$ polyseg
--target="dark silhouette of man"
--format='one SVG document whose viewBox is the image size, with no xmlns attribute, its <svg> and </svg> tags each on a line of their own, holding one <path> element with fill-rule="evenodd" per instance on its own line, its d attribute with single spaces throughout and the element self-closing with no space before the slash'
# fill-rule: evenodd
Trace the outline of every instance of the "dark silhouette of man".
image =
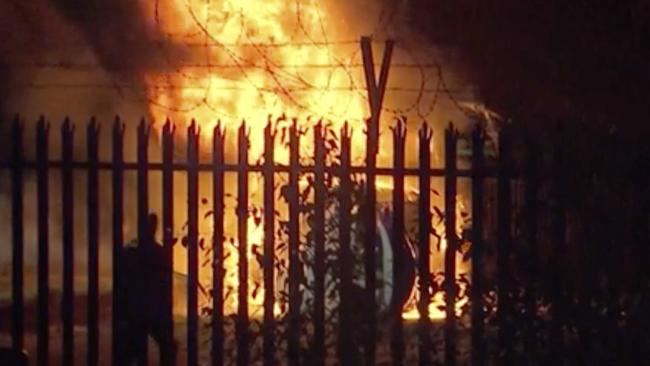
<svg viewBox="0 0 650 366">
<path fill-rule="evenodd" d="M 125 246 L 121 263 L 123 267 L 120 271 L 123 275 L 122 303 L 124 314 L 124 318 L 122 322 L 122 334 L 124 338 L 124 353 L 122 357 L 124 364 L 129 365 L 133 363 L 142 364 L 146 363 L 146 354 L 147 336 L 151 336 L 158 345 L 160 352 L 160 364 L 165 365 L 175 365 L 176 351 L 176 343 L 173 338 L 173 331 L 171 289 L 171 280 L 172 272 L 171 263 L 166 256 L 163 246 L 156 242 L 156 235 L 158 224 L 158 216 L 152 213 L 147 216 L 146 227 L 140 240 L 134 240 Z"/>
</svg>

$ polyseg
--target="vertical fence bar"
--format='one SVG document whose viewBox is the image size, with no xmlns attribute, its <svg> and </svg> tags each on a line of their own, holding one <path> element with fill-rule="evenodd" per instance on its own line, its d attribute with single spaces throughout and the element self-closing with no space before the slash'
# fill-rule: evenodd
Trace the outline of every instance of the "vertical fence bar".
<svg viewBox="0 0 650 366">
<path fill-rule="evenodd" d="M 564 194 L 564 175 L 565 175 L 563 163 L 564 151 L 564 134 L 562 125 L 559 123 L 555 135 L 556 144 L 553 154 L 553 167 L 554 175 L 552 181 L 552 188 L 554 199 L 551 209 L 551 239 L 554 247 L 554 251 L 552 261 L 551 284 L 551 303 L 552 301 L 551 314 L 550 334 L 551 342 L 551 358 L 550 362 L 554 364 L 561 364 L 564 360 L 565 355 L 564 350 L 563 334 L 564 313 L 566 304 L 563 298 L 564 290 L 562 281 L 564 276 L 563 258 L 566 254 L 566 226 Z"/>
<path fill-rule="evenodd" d="M 143 118 L 138 126 L 137 135 L 137 211 L 138 233 L 138 245 L 140 250 L 149 237 L 148 212 L 149 214 L 148 195 L 148 154 L 149 128 L 145 120 Z M 137 356 L 141 365 L 146 365 L 148 362 L 148 342 L 147 338 L 146 325 L 138 328 L 137 342 L 138 344 L 137 348 L 139 353 Z M 140 285 L 145 285 L 144 277 L 137 280 Z M 142 287 L 141 292 L 146 294 L 146 288 Z M 147 320 L 141 319 L 142 323 Z"/>
<path fill-rule="evenodd" d="M 198 366 L 198 269 L 198 170 L 198 156 L 199 142 L 196 122 L 193 120 L 187 131 L 187 139 L 188 143 L 187 150 L 188 172 L 187 170 L 188 193 L 188 269 L 187 297 L 187 362 L 188 366 Z"/>
<path fill-rule="evenodd" d="M 314 313 L 313 317 L 314 327 L 314 366 L 323 366 L 325 361 L 325 203 L 327 191 L 325 185 L 325 145 L 323 133 L 323 125 L 319 122 L 314 131 L 315 165 L 314 186 L 314 257 Z"/>
<path fill-rule="evenodd" d="M 510 297 L 510 279 L 511 227 L 511 186 L 510 135 L 508 129 L 504 127 L 500 132 L 499 139 L 499 161 L 497 183 L 497 241 L 497 278 L 498 296 L 497 319 L 499 327 L 498 342 L 502 358 L 501 362 L 507 364 L 511 363 L 512 346 L 512 341 L 510 326 L 508 319 L 511 310 Z"/>
<path fill-rule="evenodd" d="M 248 158 L 249 140 L 247 134 L 245 121 L 239 128 L 238 141 L 238 179 L 237 202 L 238 232 L 238 300 L 238 312 L 236 332 L 237 334 L 237 364 L 241 366 L 249 365 L 249 325 L 248 302 L 248 239 L 247 235 L 248 215 Z"/>
<path fill-rule="evenodd" d="M 163 160 L 162 181 L 162 223 L 163 233 L 162 238 L 163 242 L 164 260 L 169 271 L 166 271 L 167 278 L 162 279 L 164 282 L 166 291 L 163 307 L 167 310 L 164 321 L 166 329 L 167 338 L 160 346 L 160 361 L 162 365 L 167 366 L 175 365 L 176 357 L 174 350 L 166 348 L 172 347 L 174 326 L 173 321 L 173 246 L 174 206 L 174 173 L 173 169 L 174 157 L 174 128 L 170 120 L 167 120 L 163 128 L 162 137 L 162 155 Z"/>
<path fill-rule="evenodd" d="M 62 233 L 63 255 L 63 284 L 61 314 L 63 329 L 62 333 L 63 337 L 62 364 L 67 365 L 73 365 L 74 361 L 74 335 L 73 331 L 74 298 L 74 248 L 73 207 L 73 173 L 72 169 L 73 151 L 73 127 L 69 119 L 66 119 L 61 129 L 62 140 L 63 144 L 62 149 L 62 215 L 63 222 Z"/>
<path fill-rule="evenodd" d="M 483 251 L 484 249 L 483 232 L 484 162 L 484 137 L 482 129 L 478 123 L 472 135 L 472 234 L 472 254 L 471 307 L 471 364 L 474 366 L 482 366 L 485 362 L 484 332 L 483 291 L 483 276 L 484 272 L 483 265 Z"/>
<path fill-rule="evenodd" d="M 299 365 L 300 309 L 301 299 L 299 288 L 301 281 L 301 267 L 299 253 L 300 234 L 299 229 L 299 211 L 300 213 L 298 184 L 299 176 L 299 132 L 296 119 L 294 119 L 289 134 L 290 164 L 288 188 L 289 208 L 289 318 L 288 341 L 288 357 L 289 365 Z"/>
<path fill-rule="evenodd" d="M 352 185 L 350 173 L 351 133 L 347 122 L 341 130 L 340 182 L 339 195 L 339 256 L 338 260 L 339 264 L 340 281 L 339 330 L 339 336 L 338 343 L 340 364 L 346 366 L 350 366 L 354 365 L 353 356 L 354 346 L 353 342 L 350 308 L 352 280 L 352 264 L 350 243 L 351 237 L 350 231 L 351 211 L 351 199 Z"/>
<path fill-rule="evenodd" d="M 112 216 L 112 225 L 113 249 L 112 254 L 113 280 L 112 341 L 112 362 L 114 366 L 119 366 L 123 365 L 123 356 L 122 333 L 121 325 L 124 310 L 122 306 L 123 295 L 122 286 L 123 278 L 121 272 L 122 268 L 123 228 L 123 191 L 124 165 L 123 148 L 124 126 L 118 117 L 113 124 L 113 142 L 112 202 L 113 209 Z"/>
<path fill-rule="evenodd" d="M 38 123 L 37 130 L 37 189 L 38 211 L 38 269 L 37 273 L 38 291 L 37 365 L 42 366 L 48 365 L 49 361 L 48 357 L 49 353 L 49 233 L 49 184 L 48 161 L 48 144 L 49 126 L 45 121 L 44 117 L 41 117 Z"/>
<path fill-rule="evenodd" d="M 457 184 L 456 168 L 457 154 L 457 134 L 453 124 L 450 124 L 446 132 L 445 155 L 446 164 L 445 185 L 445 235 L 447 239 L 447 247 L 445 251 L 445 296 L 446 300 L 445 339 L 445 361 L 448 366 L 456 364 L 456 349 L 457 343 L 456 316 L 455 312 L 456 308 L 456 255 L 458 244 L 458 239 L 456 233 L 456 206 Z"/>
<path fill-rule="evenodd" d="M 90 366 L 97 365 L 99 360 L 99 318 L 98 314 L 99 308 L 99 207 L 98 196 L 99 188 L 98 169 L 99 129 L 93 117 L 87 127 L 87 157 L 89 166 L 87 174 L 87 226 L 88 254 L 87 315 L 87 364 Z"/>
<path fill-rule="evenodd" d="M 264 240 L 263 269 L 264 291 L 264 309 L 263 332 L 263 362 L 265 366 L 271 366 L 276 364 L 274 354 L 275 354 L 274 339 L 274 312 L 273 314 L 275 299 L 275 275 L 274 271 L 275 259 L 275 200 L 274 159 L 274 139 L 275 135 L 272 131 L 273 127 L 270 120 L 264 131 Z"/>
<path fill-rule="evenodd" d="M 431 365 L 431 359 L 430 323 L 428 310 L 430 299 L 430 232 L 431 228 L 430 197 L 430 171 L 431 139 L 432 133 L 427 124 L 423 124 L 419 132 L 419 187 L 420 191 L 419 204 L 419 225 L 418 232 L 419 236 L 418 245 L 418 285 L 420 296 L 418 303 L 419 318 L 418 325 L 418 331 L 419 345 L 418 349 L 419 359 L 419 365 Z"/>
<path fill-rule="evenodd" d="M 16 350 L 22 350 L 24 346 L 24 280 L 23 276 L 24 272 L 24 232 L 23 171 L 23 126 L 18 116 L 16 116 L 13 122 L 12 131 L 12 141 L 13 145 L 12 160 L 12 240 L 13 244 L 12 257 L 12 347 Z"/>
<path fill-rule="evenodd" d="M 366 237 L 364 243 L 365 289 L 366 319 L 364 319 L 366 331 L 364 345 L 366 365 L 374 365 L 376 357 L 377 325 L 376 282 L 376 222 L 377 218 L 376 207 L 376 161 L 379 142 L 379 128 L 381 109 L 386 88 L 390 62 L 394 44 L 392 40 L 386 41 L 380 72 L 379 80 L 376 80 L 372 52 L 371 39 L 367 37 L 361 37 L 361 48 L 371 116 L 367 121 L 366 182 L 365 192 L 366 196 L 365 208 L 367 212 L 365 219 Z"/>
<path fill-rule="evenodd" d="M 377 307 L 376 300 L 376 235 L 377 231 L 376 196 L 376 162 L 379 136 L 378 133 L 378 120 L 374 121 L 368 119 L 367 135 L 365 205 L 366 212 L 365 223 L 364 257 L 365 261 L 365 296 L 368 304 L 366 321 L 367 333 L 365 336 L 365 357 L 366 365 L 371 366 L 375 366 L 377 332 L 376 323 L 377 319 L 376 314 Z"/>
<path fill-rule="evenodd" d="M 402 120 L 398 120 L 396 127 L 393 130 L 393 143 L 394 147 L 393 160 L 393 164 L 395 171 L 393 178 L 394 189 L 393 194 L 392 236 L 391 241 L 393 244 L 393 253 L 404 250 L 405 246 L 404 234 L 405 230 L 404 209 L 404 179 L 406 126 Z M 404 333 L 402 319 L 402 305 L 400 300 L 396 304 L 390 304 L 394 307 L 392 310 L 392 331 L 391 346 L 393 365 L 398 366 L 403 365 L 404 351 Z M 400 277 L 400 272 L 404 270 L 402 262 L 398 262 L 398 257 L 394 255 L 393 270 L 393 293 L 399 290 L 406 291 L 406 289 L 398 289 L 398 284 L 396 279 Z M 394 299 L 398 299 L 394 294 Z"/>
<path fill-rule="evenodd" d="M 538 233 L 538 215 L 537 217 L 539 184 L 538 173 L 538 148 L 534 138 L 530 137 L 527 142 L 528 148 L 527 158 L 525 196 L 525 224 L 526 236 L 528 240 L 530 269 L 529 270 L 532 274 L 525 292 L 526 299 L 525 300 L 527 318 L 526 340 L 525 351 L 529 360 L 534 360 L 536 355 L 536 341 L 537 335 L 535 326 L 537 309 L 536 306 L 537 290 L 537 286 L 539 279 L 539 261 L 537 257 L 539 252 L 537 237 Z"/>
<path fill-rule="evenodd" d="M 219 366 L 223 365 L 223 340 L 224 336 L 223 323 L 223 306 L 224 250 L 224 148 L 225 131 L 219 123 L 215 128 L 213 134 L 213 176 L 212 180 L 213 188 L 213 225 L 214 229 L 213 242 L 213 278 L 212 299 L 213 303 L 212 324 L 212 362 L 213 366 Z"/>
</svg>

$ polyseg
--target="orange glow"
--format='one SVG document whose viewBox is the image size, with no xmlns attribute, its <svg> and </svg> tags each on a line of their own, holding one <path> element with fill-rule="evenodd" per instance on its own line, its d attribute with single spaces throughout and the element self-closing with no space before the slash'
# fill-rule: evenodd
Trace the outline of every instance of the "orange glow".
<svg viewBox="0 0 650 366">
<path fill-rule="evenodd" d="M 446 311 L 442 308 L 445 304 L 445 296 L 444 291 L 434 294 L 428 309 L 430 319 L 440 320 L 446 318 Z M 440 244 L 440 251 L 432 250 L 430 260 L 430 270 L 433 274 L 438 271 L 444 271 L 444 259 L 447 248 L 447 239 L 443 237 Z M 417 307 L 418 295 L 414 288 L 410 298 L 405 306 L 401 317 L 406 320 L 414 320 L 419 319 L 420 315 Z M 461 212 L 466 210 L 463 198 L 459 195 L 456 202 L 456 233 L 459 238 L 463 230 L 463 219 Z M 456 279 L 458 280 L 462 274 L 470 274 L 470 262 L 463 261 L 462 254 L 456 253 L 455 259 L 456 269 Z M 460 316 L 462 307 L 468 302 L 468 297 L 457 300 L 455 312 L 457 316 Z M 445 228 L 443 223 L 434 226 L 434 230 L 438 233 L 444 233 Z M 436 238 L 432 237 L 431 240 L 432 246 L 436 245 Z"/>
<path fill-rule="evenodd" d="M 357 38 L 328 25 L 336 23 L 331 10 L 319 0 L 288 1 L 284 0 L 226 0 L 212 3 L 201 0 L 167 0 L 163 1 L 141 1 L 144 11 L 157 15 L 151 26 L 167 36 L 167 41 L 179 47 L 161 48 L 170 64 L 147 75 L 150 112 L 159 127 L 168 116 L 182 132 L 194 118 L 200 124 L 203 147 L 209 152 L 212 129 L 219 120 L 228 131 L 229 144 L 236 138 L 233 133 L 244 119 L 251 129 L 250 160 L 255 161 L 263 152 L 263 137 L 261 132 L 270 115 L 275 119 L 282 115 L 298 118 L 304 128 L 322 118 L 331 123 L 336 130 L 347 120 L 354 129 L 352 155 L 353 159 L 365 156 L 364 119 L 369 115 L 362 69 L 344 67 L 354 61 L 359 63 L 358 43 L 329 43 L 333 40 Z M 264 294 L 263 288 L 253 291 L 262 281 L 262 274 L 252 252 L 257 245 L 260 250 L 263 238 L 263 229 L 248 219 L 249 251 L 249 312 L 260 317 Z M 226 298 L 225 314 L 237 312 L 237 243 L 225 245 L 228 256 L 224 264 L 226 271 L 223 285 L 234 293 Z M 185 272 L 186 253 L 180 248 L 175 251 L 176 271 Z M 288 151 L 276 140 L 276 161 L 287 162 Z M 384 166 L 392 161 L 390 150 L 380 149 L 378 160 Z M 211 283 L 211 270 L 200 270 L 201 283 Z M 236 220 L 226 221 L 226 229 L 233 237 L 236 230 Z M 251 201 L 260 196 L 259 188 L 251 181 Z M 404 319 L 413 319 L 414 302 L 405 309 Z M 305 138 L 301 148 L 311 155 L 311 140 Z M 378 188 L 393 188 L 387 180 L 377 180 Z M 434 318 L 445 317 L 434 306 L 430 315 Z M 211 232 L 204 222 L 200 222 L 200 232 Z M 443 255 L 434 250 L 432 265 Z M 233 159 L 232 149 L 226 149 L 227 159 Z M 458 263 L 459 272 L 464 271 L 466 264 Z M 200 264 L 207 258 L 199 258 Z"/>
<path fill-rule="evenodd" d="M 244 118 L 254 130 L 264 127 L 269 115 L 277 117 L 283 114 L 304 119 L 309 116 L 331 120 L 334 126 L 340 126 L 345 120 L 359 124 L 367 114 L 367 103 L 357 88 L 366 84 L 359 69 L 358 75 L 349 75 L 346 71 L 319 67 L 344 62 L 339 56 L 349 56 L 359 45 L 319 45 L 329 39 L 340 39 L 346 35 L 337 35 L 335 29 L 322 29 L 331 22 L 328 12 L 318 0 L 303 0 L 299 2 L 279 0 L 229 0 L 212 3 L 196 0 L 169 0 L 158 8 L 158 27 L 174 41 L 188 49 L 172 54 L 174 69 L 147 75 L 151 100 L 150 110 L 156 121 L 162 121 L 170 115 L 181 129 L 188 125 L 190 118 L 195 118 L 201 124 L 206 147 L 210 145 L 210 133 L 218 119 L 231 131 L 236 129 Z M 261 134 L 254 132 L 251 136 L 251 157 L 258 157 L 262 152 Z"/>
</svg>

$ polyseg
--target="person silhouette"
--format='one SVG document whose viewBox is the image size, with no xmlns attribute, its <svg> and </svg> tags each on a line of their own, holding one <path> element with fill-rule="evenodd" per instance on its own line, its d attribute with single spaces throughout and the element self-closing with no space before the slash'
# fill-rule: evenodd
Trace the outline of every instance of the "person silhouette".
<svg viewBox="0 0 650 366">
<path fill-rule="evenodd" d="M 155 240 L 158 226 L 158 216 L 151 212 L 147 217 L 143 238 L 133 240 L 124 247 L 121 272 L 124 276 L 122 281 L 123 287 L 122 291 L 124 312 L 124 318 L 121 323 L 124 339 L 124 364 L 135 362 L 139 364 L 146 364 L 147 357 L 146 353 L 147 337 L 151 336 L 158 346 L 160 355 L 160 365 L 175 365 L 176 351 L 176 343 L 173 337 L 173 332 L 171 288 L 172 268 L 169 260 L 162 245 Z"/>
</svg>

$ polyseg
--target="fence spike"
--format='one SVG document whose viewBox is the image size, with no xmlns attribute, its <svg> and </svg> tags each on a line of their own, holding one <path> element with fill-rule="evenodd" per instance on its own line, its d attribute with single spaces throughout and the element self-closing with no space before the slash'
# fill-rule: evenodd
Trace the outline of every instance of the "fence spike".
<svg viewBox="0 0 650 366">
<path fill-rule="evenodd" d="M 137 134 L 137 189 L 136 193 L 137 209 L 137 222 L 138 226 L 137 237 L 138 246 L 143 245 L 148 240 L 149 230 L 148 218 L 149 210 L 149 180 L 147 167 L 149 163 L 148 155 L 149 133 L 149 129 L 146 121 L 143 117 L 138 125 Z M 142 364 L 146 364 L 148 359 L 148 345 L 146 332 L 143 328 L 136 336 L 135 340 L 138 344 L 137 348 L 139 351 L 137 358 Z M 147 291 L 143 287 L 141 291 Z"/>
<path fill-rule="evenodd" d="M 431 354 L 430 323 L 428 310 L 430 298 L 429 294 L 430 288 L 430 266 L 429 264 L 431 219 L 430 186 L 430 168 L 431 140 L 429 126 L 423 122 L 419 135 L 419 187 L 420 191 L 419 204 L 419 213 L 418 217 L 419 225 L 418 232 L 419 236 L 418 245 L 418 285 L 420 293 L 420 297 L 418 303 L 419 319 L 418 324 L 419 346 L 418 350 L 419 356 L 419 365 L 423 366 L 431 364 Z"/>
<path fill-rule="evenodd" d="M 376 289 L 377 285 L 376 272 L 377 268 L 376 261 L 377 216 L 376 205 L 376 169 L 377 153 L 379 145 L 379 135 L 377 123 L 373 123 L 372 131 L 369 129 L 366 140 L 366 159 L 365 204 L 366 216 L 365 221 L 365 225 L 366 234 L 364 243 L 365 285 L 365 296 L 367 301 L 366 312 L 366 327 L 367 331 L 365 335 L 365 357 L 366 365 L 371 366 L 375 365 L 377 334 L 377 316 Z"/>
<path fill-rule="evenodd" d="M 99 186 L 98 169 L 99 129 L 95 117 L 92 117 L 87 127 L 87 133 L 86 137 L 87 147 L 87 157 L 89 165 L 87 177 L 87 225 L 88 257 L 87 310 L 88 314 L 87 319 L 87 364 L 91 366 L 99 363 L 99 318 L 98 314 L 99 302 L 99 205 L 98 198 Z"/>
<path fill-rule="evenodd" d="M 237 192 L 238 242 L 238 251 L 239 257 L 238 264 L 238 313 L 236 331 L 238 341 L 237 354 L 237 364 L 240 366 L 248 365 L 250 356 L 249 351 L 249 342 L 250 336 L 248 306 L 248 237 L 247 233 L 248 219 L 248 137 L 246 133 L 246 122 L 243 121 L 239 128 L 238 141 L 238 188 Z"/>
<path fill-rule="evenodd" d="M 358 364 L 358 357 L 357 352 L 352 335 L 352 331 L 358 331 L 358 327 L 354 327 L 352 323 L 355 319 L 351 316 L 352 288 L 352 274 L 351 269 L 353 265 L 351 251 L 351 199 L 352 185 L 350 168 L 351 138 L 351 132 L 348 122 L 346 121 L 341 131 L 341 144 L 340 159 L 341 165 L 340 174 L 339 203 L 339 247 L 340 294 L 339 317 L 339 356 L 341 365 L 354 365 Z"/>
<path fill-rule="evenodd" d="M 395 171 L 393 175 L 393 205 L 391 239 L 393 249 L 393 253 L 406 253 L 409 251 L 406 246 L 404 232 L 405 234 L 404 205 L 404 176 L 405 138 L 406 134 L 405 121 L 398 119 L 396 126 L 393 130 L 393 164 Z M 397 294 L 398 289 L 405 291 L 408 289 L 401 287 L 397 280 L 398 278 L 402 278 L 405 268 L 409 268 L 406 256 L 394 256 L 393 269 L 393 302 L 390 309 L 392 317 L 392 336 L 391 341 L 392 363 L 395 366 L 400 366 L 404 364 L 404 333 L 402 321 L 403 302 L 407 300 L 408 293 Z M 412 269 L 411 274 L 415 274 Z"/>
<path fill-rule="evenodd" d="M 162 140 L 162 155 L 163 160 L 162 177 L 162 212 L 163 244 L 164 260 L 167 268 L 174 269 L 173 253 L 174 227 L 174 173 L 173 169 L 174 157 L 174 127 L 168 117 L 163 127 Z M 170 366 L 174 365 L 176 355 L 174 351 L 173 296 L 173 273 L 170 271 L 165 273 L 166 278 L 161 279 L 165 285 L 165 297 L 160 305 L 165 309 L 164 319 L 161 319 L 164 325 L 166 338 L 161 340 L 159 348 L 159 354 L 160 364 L 164 366 Z"/>
<path fill-rule="evenodd" d="M 113 290 L 112 331 L 112 365 L 122 365 L 125 361 L 123 358 L 123 333 L 121 327 L 121 323 L 124 309 L 122 305 L 123 301 L 122 285 L 125 279 L 123 278 L 122 267 L 123 231 L 123 185 L 124 165 L 123 148 L 124 126 L 117 115 L 113 124 L 113 147 L 112 196 L 113 204 L 112 223 L 113 251 L 112 256 L 113 266 L 113 281 L 112 286 Z"/>
<path fill-rule="evenodd" d="M 537 236 L 538 230 L 538 200 L 537 198 L 540 184 L 538 173 L 538 158 L 539 152 L 536 138 L 532 136 L 528 136 L 526 142 L 528 146 L 526 175 L 525 180 L 525 229 L 528 246 L 529 270 L 532 275 L 529 280 L 529 284 L 526 289 L 525 294 L 525 299 L 526 313 L 528 317 L 527 322 L 525 352 L 529 355 L 529 360 L 533 360 L 537 352 L 537 332 L 535 328 L 537 313 L 536 299 L 538 295 L 536 286 L 539 282 L 539 268 L 540 268 L 538 255 L 539 251 Z"/>
<path fill-rule="evenodd" d="M 264 365 L 269 366 L 276 364 L 274 353 L 274 321 L 275 285 L 274 287 L 275 275 L 274 271 L 275 247 L 274 235 L 275 231 L 275 219 L 274 214 L 275 210 L 274 171 L 274 135 L 272 131 L 272 125 L 269 117 L 269 120 L 264 130 L 264 239 L 263 270 L 264 294 L 263 345 L 263 358 Z"/>
<path fill-rule="evenodd" d="M 565 345 L 563 339 L 563 326 L 567 304 L 564 298 L 564 288 L 563 281 L 565 275 L 564 271 L 563 258 L 566 254 L 566 232 L 565 199 L 565 174 L 563 162 L 564 158 L 564 125 L 558 121 L 554 138 L 555 143 L 553 154 L 552 168 L 554 172 L 552 187 L 554 201 L 551 208 L 551 239 L 554 246 L 553 250 L 551 279 L 551 299 L 552 305 L 550 330 L 551 340 L 551 361 L 557 364 L 562 363 L 565 356 Z"/>
<path fill-rule="evenodd" d="M 224 267 L 223 263 L 224 257 L 224 171 L 224 148 L 225 132 L 222 128 L 221 121 L 218 122 L 213 135 L 213 160 L 212 173 L 213 195 L 213 225 L 214 229 L 213 242 L 213 279 L 212 302 L 213 306 L 212 321 L 212 362 L 213 366 L 221 366 L 223 363 L 223 343 L 224 345 L 223 314 L 223 287 Z"/>
<path fill-rule="evenodd" d="M 497 267 L 497 276 L 498 298 L 497 319 L 499 326 L 499 332 L 498 336 L 500 352 L 504 352 L 504 362 L 509 363 L 512 350 L 512 331 L 509 319 L 513 311 L 510 301 L 511 286 L 510 259 L 512 249 L 511 238 L 511 186 L 511 157 L 509 128 L 504 126 L 499 135 L 499 157 L 497 197 L 498 204 L 497 211 Z"/>
<path fill-rule="evenodd" d="M 472 328 L 471 340 L 472 348 L 471 361 L 473 366 L 480 366 L 485 364 L 484 327 L 483 296 L 483 269 L 482 265 L 483 257 L 483 213 L 484 139 L 484 134 L 481 126 L 477 123 L 472 135 L 472 216 L 472 246 L 471 251 L 472 255 L 471 306 L 471 330 Z"/>
<path fill-rule="evenodd" d="M 187 314 L 188 318 L 187 337 L 187 364 L 191 366 L 198 366 L 198 281 L 199 277 L 198 258 L 198 193 L 198 155 L 199 145 L 196 121 L 193 119 L 187 130 L 187 151 L 188 171 L 187 175 L 188 197 L 188 264 L 188 287 Z"/>
<path fill-rule="evenodd" d="M 445 191 L 445 227 L 447 243 L 447 247 L 445 251 L 445 295 L 446 303 L 445 307 L 446 311 L 445 328 L 445 357 L 446 365 L 455 365 L 456 361 L 456 338 L 457 334 L 456 325 L 456 316 L 455 312 L 456 306 L 456 265 L 455 261 L 458 244 L 458 240 L 456 232 L 456 212 L 457 178 L 456 166 L 457 154 L 457 133 L 451 121 L 446 132 L 445 154 L 446 158 Z"/>
<path fill-rule="evenodd" d="M 37 188 L 38 214 L 38 271 L 37 275 L 38 289 L 38 296 L 37 365 L 42 366 L 48 365 L 49 361 L 49 243 L 49 193 L 48 150 L 49 124 L 46 123 L 45 118 L 41 116 L 37 125 Z"/>
<path fill-rule="evenodd" d="M 326 153 L 323 132 L 323 126 L 322 121 L 319 121 L 314 130 L 314 152 L 315 160 L 314 183 L 314 225 L 313 229 L 314 235 L 314 311 L 313 319 L 314 327 L 314 365 L 319 366 L 323 366 L 325 361 L 325 260 L 325 203 L 327 193 L 325 183 L 325 157 Z"/>
<path fill-rule="evenodd" d="M 67 116 L 61 128 L 62 143 L 62 172 L 61 176 L 62 192 L 62 212 L 63 223 L 62 228 L 63 260 L 63 284 L 61 313 L 62 327 L 62 364 L 69 365 L 73 365 L 74 359 L 74 338 L 73 327 L 74 317 L 74 231 L 72 217 L 73 219 L 73 174 L 72 170 L 73 150 L 73 127 L 69 118 Z"/>
<path fill-rule="evenodd" d="M 299 189 L 298 185 L 299 177 L 299 152 L 300 138 L 298 128 L 297 119 L 293 118 L 289 134 L 290 163 L 288 189 L 289 219 L 289 318 L 288 341 L 288 357 L 289 365 L 299 365 L 299 361 L 300 316 L 300 310 L 301 298 L 300 291 L 301 275 L 300 270 L 301 266 L 299 252 L 300 239 L 299 220 Z"/>
</svg>

